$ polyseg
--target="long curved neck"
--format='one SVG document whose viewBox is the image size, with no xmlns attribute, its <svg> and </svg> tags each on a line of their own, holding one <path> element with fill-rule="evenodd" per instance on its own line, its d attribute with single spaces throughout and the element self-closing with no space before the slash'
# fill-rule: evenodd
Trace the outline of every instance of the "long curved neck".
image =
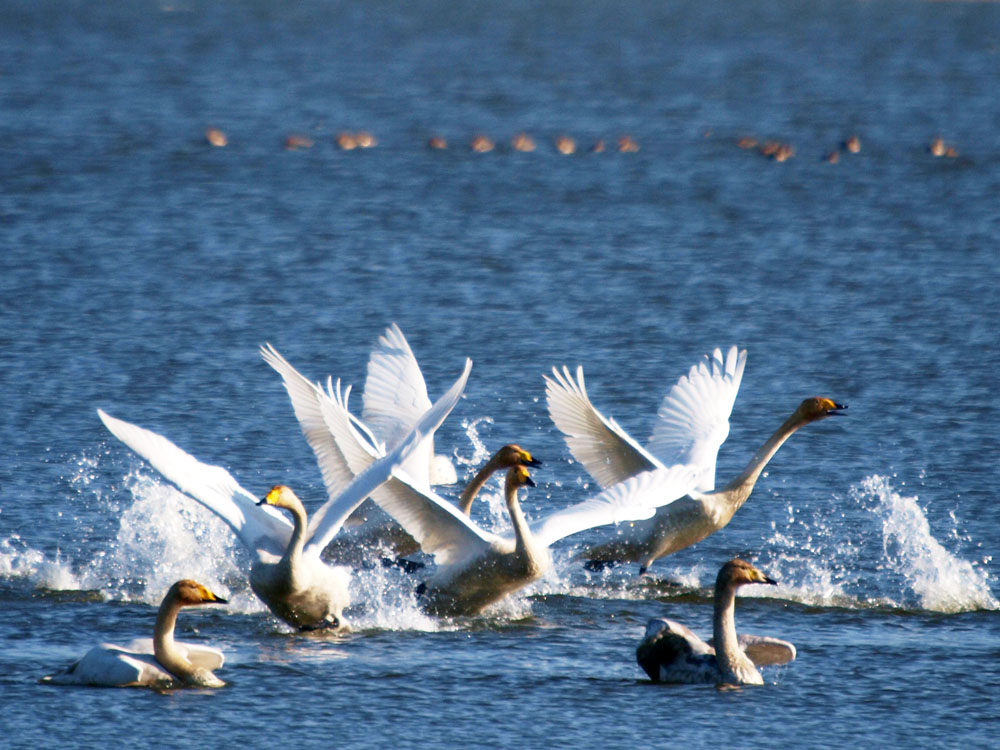
<svg viewBox="0 0 1000 750">
<path fill-rule="evenodd" d="M 190 676 L 196 669 L 181 651 L 176 646 L 173 635 L 178 613 L 182 606 L 179 600 L 173 596 L 168 596 L 161 605 L 158 612 L 154 633 L 154 655 L 156 659 L 167 671 L 176 676 L 183 679 Z"/>
<path fill-rule="evenodd" d="M 772 434 L 751 459 L 741 474 L 725 486 L 722 491 L 731 497 L 736 504 L 737 508 L 749 497 L 762 471 L 784 442 L 798 429 L 806 423 L 796 411 Z"/>
<path fill-rule="evenodd" d="M 724 677 L 730 680 L 735 676 L 737 669 L 746 658 L 739 647 L 734 618 L 736 587 L 730 585 L 716 586 L 714 606 L 713 633 L 717 664 Z"/>
<path fill-rule="evenodd" d="M 459 506 L 461 510 L 466 516 L 470 516 L 472 504 L 478 494 L 492 475 L 500 468 L 491 460 L 480 469 L 463 491 L 459 498 Z"/>
<path fill-rule="evenodd" d="M 292 513 L 293 519 L 293 532 L 288 545 L 282 559 L 286 562 L 290 563 L 300 557 L 304 546 L 305 536 L 308 526 L 308 518 L 304 507 L 297 499 L 289 504 L 281 506 Z"/>
<path fill-rule="evenodd" d="M 522 511 L 517 496 L 517 486 L 512 486 L 508 482 L 505 488 L 506 502 L 508 510 L 514 530 L 516 541 L 516 553 L 526 553 L 531 547 L 532 538 L 530 530 Z"/>
</svg>

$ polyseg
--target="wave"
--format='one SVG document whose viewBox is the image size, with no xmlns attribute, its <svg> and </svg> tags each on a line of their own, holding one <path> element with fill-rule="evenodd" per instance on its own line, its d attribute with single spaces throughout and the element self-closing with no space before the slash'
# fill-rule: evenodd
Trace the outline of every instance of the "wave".
<svg viewBox="0 0 1000 750">
<path fill-rule="evenodd" d="M 892 478 L 873 474 L 851 487 L 845 498 L 834 497 L 835 510 L 799 512 L 790 506 L 784 528 L 773 522 L 771 536 L 764 542 L 758 562 L 785 584 L 773 596 L 785 595 L 807 604 L 823 606 L 878 607 L 948 613 L 1000 609 L 1000 603 L 991 590 L 991 577 L 985 563 L 970 561 L 949 550 L 934 536 L 928 518 L 916 495 L 905 495 L 893 486 Z M 952 513 L 948 537 L 962 542 L 957 520 Z"/>
</svg>

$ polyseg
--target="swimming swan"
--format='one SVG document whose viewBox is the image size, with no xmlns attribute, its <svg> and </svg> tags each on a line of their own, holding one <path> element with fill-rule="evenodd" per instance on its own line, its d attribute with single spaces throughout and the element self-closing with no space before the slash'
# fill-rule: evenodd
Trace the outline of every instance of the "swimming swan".
<svg viewBox="0 0 1000 750">
<path fill-rule="evenodd" d="M 173 583 L 159 607 L 153 639 L 137 639 L 125 647 L 105 643 L 92 649 L 82 658 L 62 673 L 43 678 L 43 682 L 55 684 L 69 684 L 114 687 L 168 687 L 180 683 L 193 686 L 210 687 L 221 687 L 226 684 L 213 674 L 213 670 L 220 668 L 225 660 L 222 652 L 208 646 L 181 643 L 174 640 L 174 630 L 178 612 L 182 607 L 210 603 L 228 603 L 194 580 L 185 579 Z"/>
<path fill-rule="evenodd" d="M 352 480 L 340 494 L 323 504 L 308 523 L 305 509 L 291 490 L 278 484 L 260 503 L 222 467 L 203 464 L 160 435 L 112 417 L 98 409 L 99 416 L 110 431 L 179 488 L 220 516 L 233 530 L 252 555 L 250 583 L 255 593 L 277 616 L 298 629 L 347 628 L 342 611 L 349 603 L 349 569 L 327 566 L 319 556 L 339 530 L 345 518 L 419 446 L 428 433 L 437 428 L 459 400 L 472 366 L 468 359 L 463 372 L 450 389 L 422 417 L 399 444 Z M 289 510 L 293 519 L 291 523 L 274 508 Z"/>
<path fill-rule="evenodd" d="M 301 375 L 271 344 L 261 347 L 261 353 L 266 362 L 281 375 L 303 434 L 314 452 L 329 495 L 333 497 L 354 478 L 355 472 L 361 473 L 370 461 L 383 456 L 386 449 L 366 420 L 351 416 L 348 406 L 350 387 L 342 390 L 339 379 L 335 385 L 329 377 L 325 389 Z M 389 547 L 399 557 L 419 551 L 419 544 L 394 521 L 381 513 L 368 512 L 369 520 L 365 529 L 333 541 L 326 550 L 336 559 L 345 559 L 360 548 Z M 459 497 L 459 507 L 468 516 L 474 500 L 494 472 L 517 465 L 536 467 L 542 464 L 518 445 L 510 444 L 497 451 L 472 479 Z M 373 377 L 373 372 L 390 372 L 393 358 L 383 352 L 378 357 L 373 353 L 365 389 L 365 399 L 371 392 L 373 402 L 387 404 L 391 400 L 383 397 L 393 383 L 413 382 L 413 377 L 383 375 Z M 352 426 L 353 448 L 345 454 L 328 428 L 320 404 L 327 400 L 349 420 Z M 419 477 L 413 482 L 429 493 L 431 484 L 423 471 L 425 455 L 418 454 L 416 463 L 412 459 L 403 466 L 404 470 L 415 467 Z M 396 340 L 397 350 L 406 352 L 396 359 L 396 371 L 416 368 L 416 363 L 403 340 Z M 369 408 L 366 413 L 386 425 L 390 417 L 377 417 L 379 409 Z M 392 342 L 391 334 L 399 330 L 393 325 L 383 338 Z M 379 407 L 385 413 L 389 407 Z"/>
<path fill-rule="evenodd" d="M 716 456 L 729 431 L 729 418 L 743 374 L 747 352 L 731 347 L 724 362 L 719 348 L 696 365 L 671 388 L 660 406 L 657 423 L 647 449 L 640 446 L 615 421 L 600 414 L 588 399 L 581 366 L 575 380 L 566 369 L 553 371 L 553 378 L 546 377 L 546 393 L 550 417 L 564 436 L 572 454 L 603 487 L 644 472 L 677 463 L 689 463 L 697 468 L 697 483 L 680 498 L 660 506 L 653 518 L 616 529 L 616 538 L 585 551 L 582 556 L 594 561 L 639 561 L 641 574 L 657 559 L 690 546 L 727 525 L 736 511 L 747 501 L 763 469 L 784 441 L 802 426 L 841 413 L 847 407 L 824 397 L 806 398 L 751 459 L 742 473 L 722 488 L 715 491 Z"/>
<path fill-rule="evenodd" d="M 682 624 L 666 619 L 653 619 L 647 625 L 645 634 L 636 651 L 637 662 L 653 681 L 669 683 L 751 685 L 764 684 L 757 666 L 786 663 L 795 659 L 795 646 L 779 639 L 749 636 L 737 637 L 734 617 L 736 589 L 748 583 L 776 584 L 775 580 L 766 576 L 753 566 L 739 559 L 733 559 L 723 566 L 716 579 L 714 601 L 713 636 L 714 648 Z"/>
</svg>

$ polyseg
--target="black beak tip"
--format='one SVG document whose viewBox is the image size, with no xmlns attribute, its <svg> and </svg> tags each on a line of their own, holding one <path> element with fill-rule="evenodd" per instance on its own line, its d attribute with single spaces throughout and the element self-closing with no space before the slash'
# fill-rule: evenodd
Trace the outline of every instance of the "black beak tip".
<svg viewBox="0 0 1000 750">
<path fill-rule="evenodd" d="M 216 596 L 212 603 L 223 604 L 229 604 L 228 600 L 220 597 Z"/>
<path fill-rule="evenodd" d="M 266 498 L 262 498 L 255 504 L 258 506 L 265 505 L 267 502 Z"/>
<path fill-rule="evenodd" d="M 525 484 L 528 486 L 532 487 L 536 487 L 537 486 L 535 482 L 530 477 L 526 477 Z"/>
<path fill-rule="evenodd" d="M 828 411 L 828 415 L 845 415 L 844 412 L 849 406 L 845 404 L 841 404 L 834 402 L 834 408 Z"/>
<path fill-rule="evenodd" d="M 542 461 L 534 458 L 533 458 L 526 462 L 527 466 L 535 468 L 542 466 Z"/>
</svg>

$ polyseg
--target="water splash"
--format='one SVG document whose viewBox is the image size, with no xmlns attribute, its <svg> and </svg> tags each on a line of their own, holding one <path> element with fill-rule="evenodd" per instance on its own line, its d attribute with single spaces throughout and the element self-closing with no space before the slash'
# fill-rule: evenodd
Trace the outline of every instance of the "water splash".
<svg viewBox="0 0 1000 750">
<path fill-rule="evenodd" d="M 989 574 L 983 564 L 971 562 L 946 549 L 935 537 L 916 496 L 907 496 L 894 489 L 891 478 L 873 474 L 850 488 L 846 498 L 835 498 L 836 512 L 816 510 L 802 512 L 789 505 L 784 525 L 772 523 L 772 536 L 765 541 L 759 563 L 784 583 L 773 595 L 788 596 L 816 606 L 862 606 L 928 610 L 947 613 L 1000 609 L 1000 603 L 991 591 Z M 957 530 L 951 529 L 951 536 L 958 537 Z"/>
</svg>

